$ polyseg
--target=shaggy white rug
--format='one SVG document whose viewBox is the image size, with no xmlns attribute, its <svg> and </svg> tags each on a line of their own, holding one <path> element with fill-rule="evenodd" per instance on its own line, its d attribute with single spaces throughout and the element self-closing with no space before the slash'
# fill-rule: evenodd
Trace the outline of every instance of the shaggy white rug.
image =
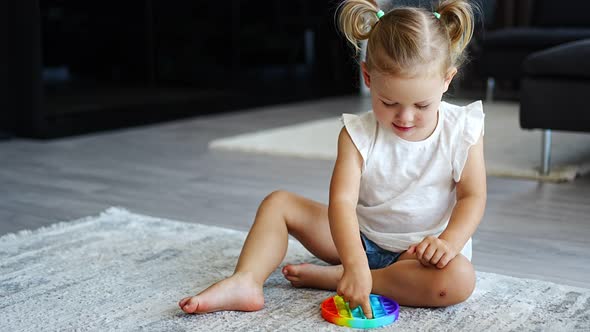
<svg viewBox="0 0 590 332">
<path fill-rule="evenodd" d="M 500 102 L 493 103 L 484 103 L 484 111 L 486 115 L 484 144 L 485 148 L 486 164 L 488 175 L 522 178 L 551 181 L 571 181 L 578 175 L 590 172 L 590 134 L 553 131 L 551 173 L 546 176 L 539 175 L 541 148 L 541 130 L 530 131 L 521 129 L 519 125 L 518 103 Z M 337 117 L 283 127 L 214 140 L 209 145 L 210 149 L 250 152 L 277 155 L 331 160 L 335 160 L 337 149 L 337 137 L 342 125 Z M 464 106 L 467 101 L 449 101 Z"/>
<path fill-rule="evenodd" d="M 232 272 L 246 233 L 226 229 L 137 215 L 119 208 L 111 208 L 100 215 L 36 230 L 6 235 L 0 238 L 0 331 L 268 331 L 346 331 L 323 320 L 319 308 L 321 301 L 334 293 L 325 291 L 292 288 L 277 270 L 266 283 L 265 293 L 266 305 L 263 310 L 251 313 L 237 312 L 221 312 L 203 315 L 186 315 L 176 306 L 179 298 L 196 293 Z M 470 299 L 462 304 L 442 309 L 400 308 L 399 320 L 385 330 L 404 331 L 590 331 L 590 290 L 541 281 L 514 278 L 490 273 L 477 272 L 477 289 Z M 291 243 L 286 262 L 310 261 L 311 257 L 300 244 Z"/>
</svg>

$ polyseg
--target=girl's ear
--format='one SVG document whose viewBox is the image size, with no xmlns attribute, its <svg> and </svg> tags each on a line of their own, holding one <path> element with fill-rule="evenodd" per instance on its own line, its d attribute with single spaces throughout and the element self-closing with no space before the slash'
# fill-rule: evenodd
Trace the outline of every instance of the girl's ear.
<svg viewBox="0 0 590 332">
<path fill-rule="evenodd" d="M 452 67 L 447 73 L 444 83 L 444 89 L 443 93 L 444 93 L 448 90 L 449 86 L 452 81 L 452 80 L 457 73 L 458 72 L 456 67 Z"/>
<path fill-rule="evenodd" d="M 361 67 L 362 73 L 364 80 L 364 82 L 368 89 L 369 87 L 370 89 L 370 75 L 367 67 L 366 62 L 361 62 Z"/>
</svg>

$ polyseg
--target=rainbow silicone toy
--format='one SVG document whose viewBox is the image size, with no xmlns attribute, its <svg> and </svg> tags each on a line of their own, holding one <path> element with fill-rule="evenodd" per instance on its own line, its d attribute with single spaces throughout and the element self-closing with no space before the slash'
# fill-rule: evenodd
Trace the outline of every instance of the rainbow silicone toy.
<svg viewBox="0 0 590 332">
<path fill-rule="evenodd" d="M 336 295 L 325 300 L 321 305 L 321 314 L 324 319 L 331 323 L 342 326 L 365 329 L 370 328 L 375 328 L 388 325 L 396 321 L 399 315 L 399 305 L 394 301 L 383 296 L 370 294 L 370 302 L 374 319 L 367 319 L 360 306 L 352 310 L 350 309 L 348 304 L 340 296 Z"/>
</svg>

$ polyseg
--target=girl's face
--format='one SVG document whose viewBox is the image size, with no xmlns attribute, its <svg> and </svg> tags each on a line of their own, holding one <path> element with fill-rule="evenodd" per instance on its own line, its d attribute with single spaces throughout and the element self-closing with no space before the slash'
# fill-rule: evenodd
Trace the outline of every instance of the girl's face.
<svg viewBox="0 0 590 332">
<path fill-rule="evenodd" d="M 452 70 L 446 78 L 435 75 L 427 75 L 410 78 L 397 77 L 380 73 L 376 71 L 368 72 L 364 62 L 362 67 L 365 84 L 370 88 L 372 101 L 373 111 L 377 120 L 383 128 L 389 128 L 400 138 L 410 141 L 420 141 L 429 137 L 437 126 L 438 118 L 438 109 L 444 92 L 446 92 L 451 81 L 456 72 L 456 68 Z"/>
</svg>

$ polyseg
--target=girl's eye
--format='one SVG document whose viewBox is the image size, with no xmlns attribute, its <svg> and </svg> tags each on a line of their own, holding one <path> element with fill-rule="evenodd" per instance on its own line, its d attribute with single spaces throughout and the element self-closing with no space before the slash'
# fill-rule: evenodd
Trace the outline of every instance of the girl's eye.
<svg viewBox="0 0 590 332">
<path fill-rule="evenodd" d="M 387 103 L 384 101 L 381 102 L 387 107 L 392 107 L 397 105 L 397 103 Z"/>
<path fill-rule="evenodd" d="M 426 109 L 431 105 L 416 105 L 417 108 L 421 110 Z"/>
</svg>

